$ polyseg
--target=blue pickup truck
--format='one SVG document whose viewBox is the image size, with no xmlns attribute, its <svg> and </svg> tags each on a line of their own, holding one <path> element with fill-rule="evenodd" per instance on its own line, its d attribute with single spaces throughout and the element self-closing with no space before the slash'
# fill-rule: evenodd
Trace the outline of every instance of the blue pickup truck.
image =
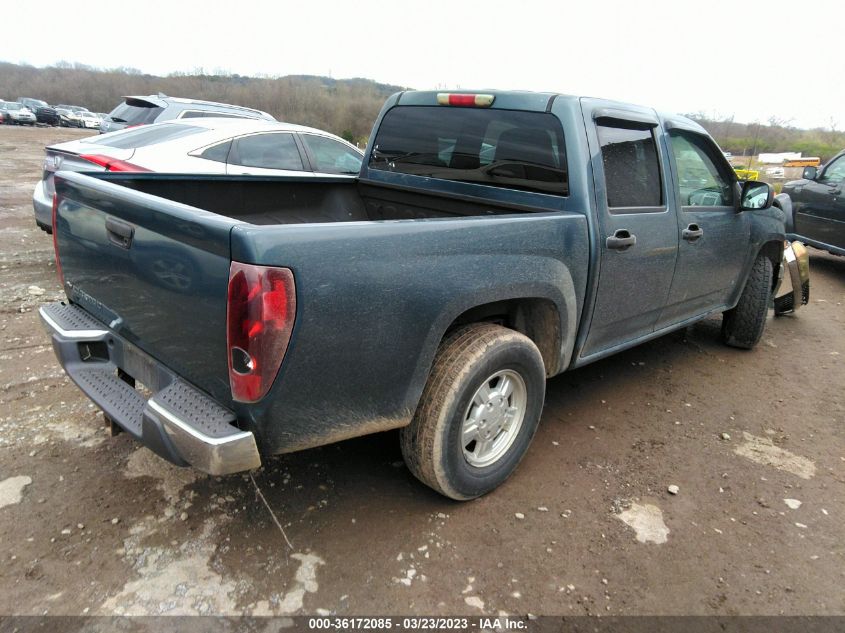
<svg viewBox="0 0 845 633">
<path fill-rule="evenodd" d="M 765 182 L 740 183 L 716 144 L 699 125 L 686 118 L 622 103 L 554 94 L 514 92 L 444 93 L 419 91 L 392 95 L 378 116 L 359 177 L 355 180 L 136 173 L 58 173 L 52 215 L 57 268 L 68 299 L 40 310 L 63 368 L 111 421 L 172 462 L 220 475 L 259 467 L 263 457 L 401 427 L 401 449 L 411 471 L 424 483 L 454 500 L 475 498 L 503 483 L 523 457 L 541 418 L 546 379 L 721 312 L 726 344 L 749 349 L 759 341 L 783 270 L 784 216 Z"/>
</svg>

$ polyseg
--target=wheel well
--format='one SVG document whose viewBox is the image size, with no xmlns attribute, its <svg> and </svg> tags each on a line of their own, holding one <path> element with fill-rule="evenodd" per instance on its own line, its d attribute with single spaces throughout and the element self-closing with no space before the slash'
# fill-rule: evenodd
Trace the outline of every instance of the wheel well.
<svg viewBox="0 0 845 633">
<path fill-rule="evenodd" d="M 772 261 L 773 273 L 772 285 L 773 291 L 777 283 L 779 276 L 779 269 L 782 263 L 783 251 L 783 243 L 780 241 L 771 241 L 764 244 L 757 255 L 762 255 L 767 257 Z"/>
<path fill-rule="evenodd" d="M 560 314 L 555 304 L 548 299 L 532 298 L 521 298 L 494 302 L 473 307 L 457 317 L 448 328 L 447 332 L 457 326 L 471 323 L 490 322 L 499 324 L 519 332 L 531 339 L 537 346 L 542 356 L 547 377 L 559 372 L 561 344 Z"/>
</svg>

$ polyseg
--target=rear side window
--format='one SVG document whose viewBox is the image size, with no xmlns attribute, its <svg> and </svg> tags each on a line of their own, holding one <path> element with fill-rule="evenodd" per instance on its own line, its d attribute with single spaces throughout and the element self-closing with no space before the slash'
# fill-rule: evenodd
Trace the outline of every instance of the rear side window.
<svg viewBox="0 0 845 633">
<path fill-rule="evenodd" d="M 302 134 L 301 137 L 313 157 L 315 171 L 327 173 L 348 174 L 355 174 L 359 173 L 362 161 L 362 157 L 359 153 L 342 143 L 326 137 L 310 134 Z"/>
<path fill-rule="evenodd" d="M 388 171 L 558 195 L 568 195 L 568 187 L 563 132 L 558 119 L 549 113 L 436 106 L 397 106 L 384 116 L 376 137 L 369 163 L 371 169 Z"/>
<path fill-rule="evenodd" d="M 226 163 L 232 142 L 231 140 L 225 142 L 215 145 L 204 150 L 199 156 L 205 159 Z"/>
<path fill-rule="evenodd" d="M 109 115 L 112 120 L 129 125 L 140 125 L 153 123 L 163 108 L 148 102 L 133 99 L 125 101 L 116 107 Z"/>
<path fill-rule="evenodd" d="M 273 133 L 269 134 L 259 134 L 240 138 L 236 141 L 234 150 L 228 161 L 232 164 L 268 169 L 293 170 L 302 171 L 303 167 L 302 159 L 292 134 L 288 133 Z"/>
<path fill-rule="evenodd" d="M 596 125 L 601 151 L 606 183 L 608 208 L 639 207 L 659 207 L 663 205 L 662 186 L 659 162 L 653 128 L 635 123 L 606 119 Z"/>
<path fill-rule="evenodd" d="M 95 141 L 97 145 L 100 145 L 122 149 L 138 148 L 173 140 L 194 134 L 208 131 L 204 128 L 186 125 L 172 124 L 161 124 L 156 126 L 139 128 L 117 133 L 102 140 Z"/>
</svg>

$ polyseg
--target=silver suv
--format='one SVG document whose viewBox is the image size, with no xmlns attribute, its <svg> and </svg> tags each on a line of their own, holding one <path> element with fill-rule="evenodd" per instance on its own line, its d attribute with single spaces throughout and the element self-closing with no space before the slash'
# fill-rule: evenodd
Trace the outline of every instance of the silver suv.
<svg viewBox="0 0 845 633">
<path fill-rule="evenodd" d="M 269 114 L 259 110 L 228 104 L 172 97 L 159 93 L 158 95 L 140 96 L 128 96 L 104 118 L 99 128 L 100 133 L 112 132 L 130 127 L 175 119 L 206 117 L 222 117 L 260 119 L 271 121 L 276 119 Z"/>
</svg>

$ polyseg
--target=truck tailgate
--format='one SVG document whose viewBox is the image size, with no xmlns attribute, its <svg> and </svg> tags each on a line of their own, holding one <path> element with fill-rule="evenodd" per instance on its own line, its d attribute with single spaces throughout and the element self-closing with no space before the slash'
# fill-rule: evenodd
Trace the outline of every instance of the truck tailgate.
<svg viewBox="0 0 845 633">
<path fill-rule="evenodd" d="M 59 172 L 56 177 L 57 201 L 54 220 L 57 255 L 69 299 L 126 339 L 223 403 L 231 403 L 226 352 L 226 300 L 230 261 L 230 231 L 238 221 L 110 183 L 81 173 Z"/>
</svg>

